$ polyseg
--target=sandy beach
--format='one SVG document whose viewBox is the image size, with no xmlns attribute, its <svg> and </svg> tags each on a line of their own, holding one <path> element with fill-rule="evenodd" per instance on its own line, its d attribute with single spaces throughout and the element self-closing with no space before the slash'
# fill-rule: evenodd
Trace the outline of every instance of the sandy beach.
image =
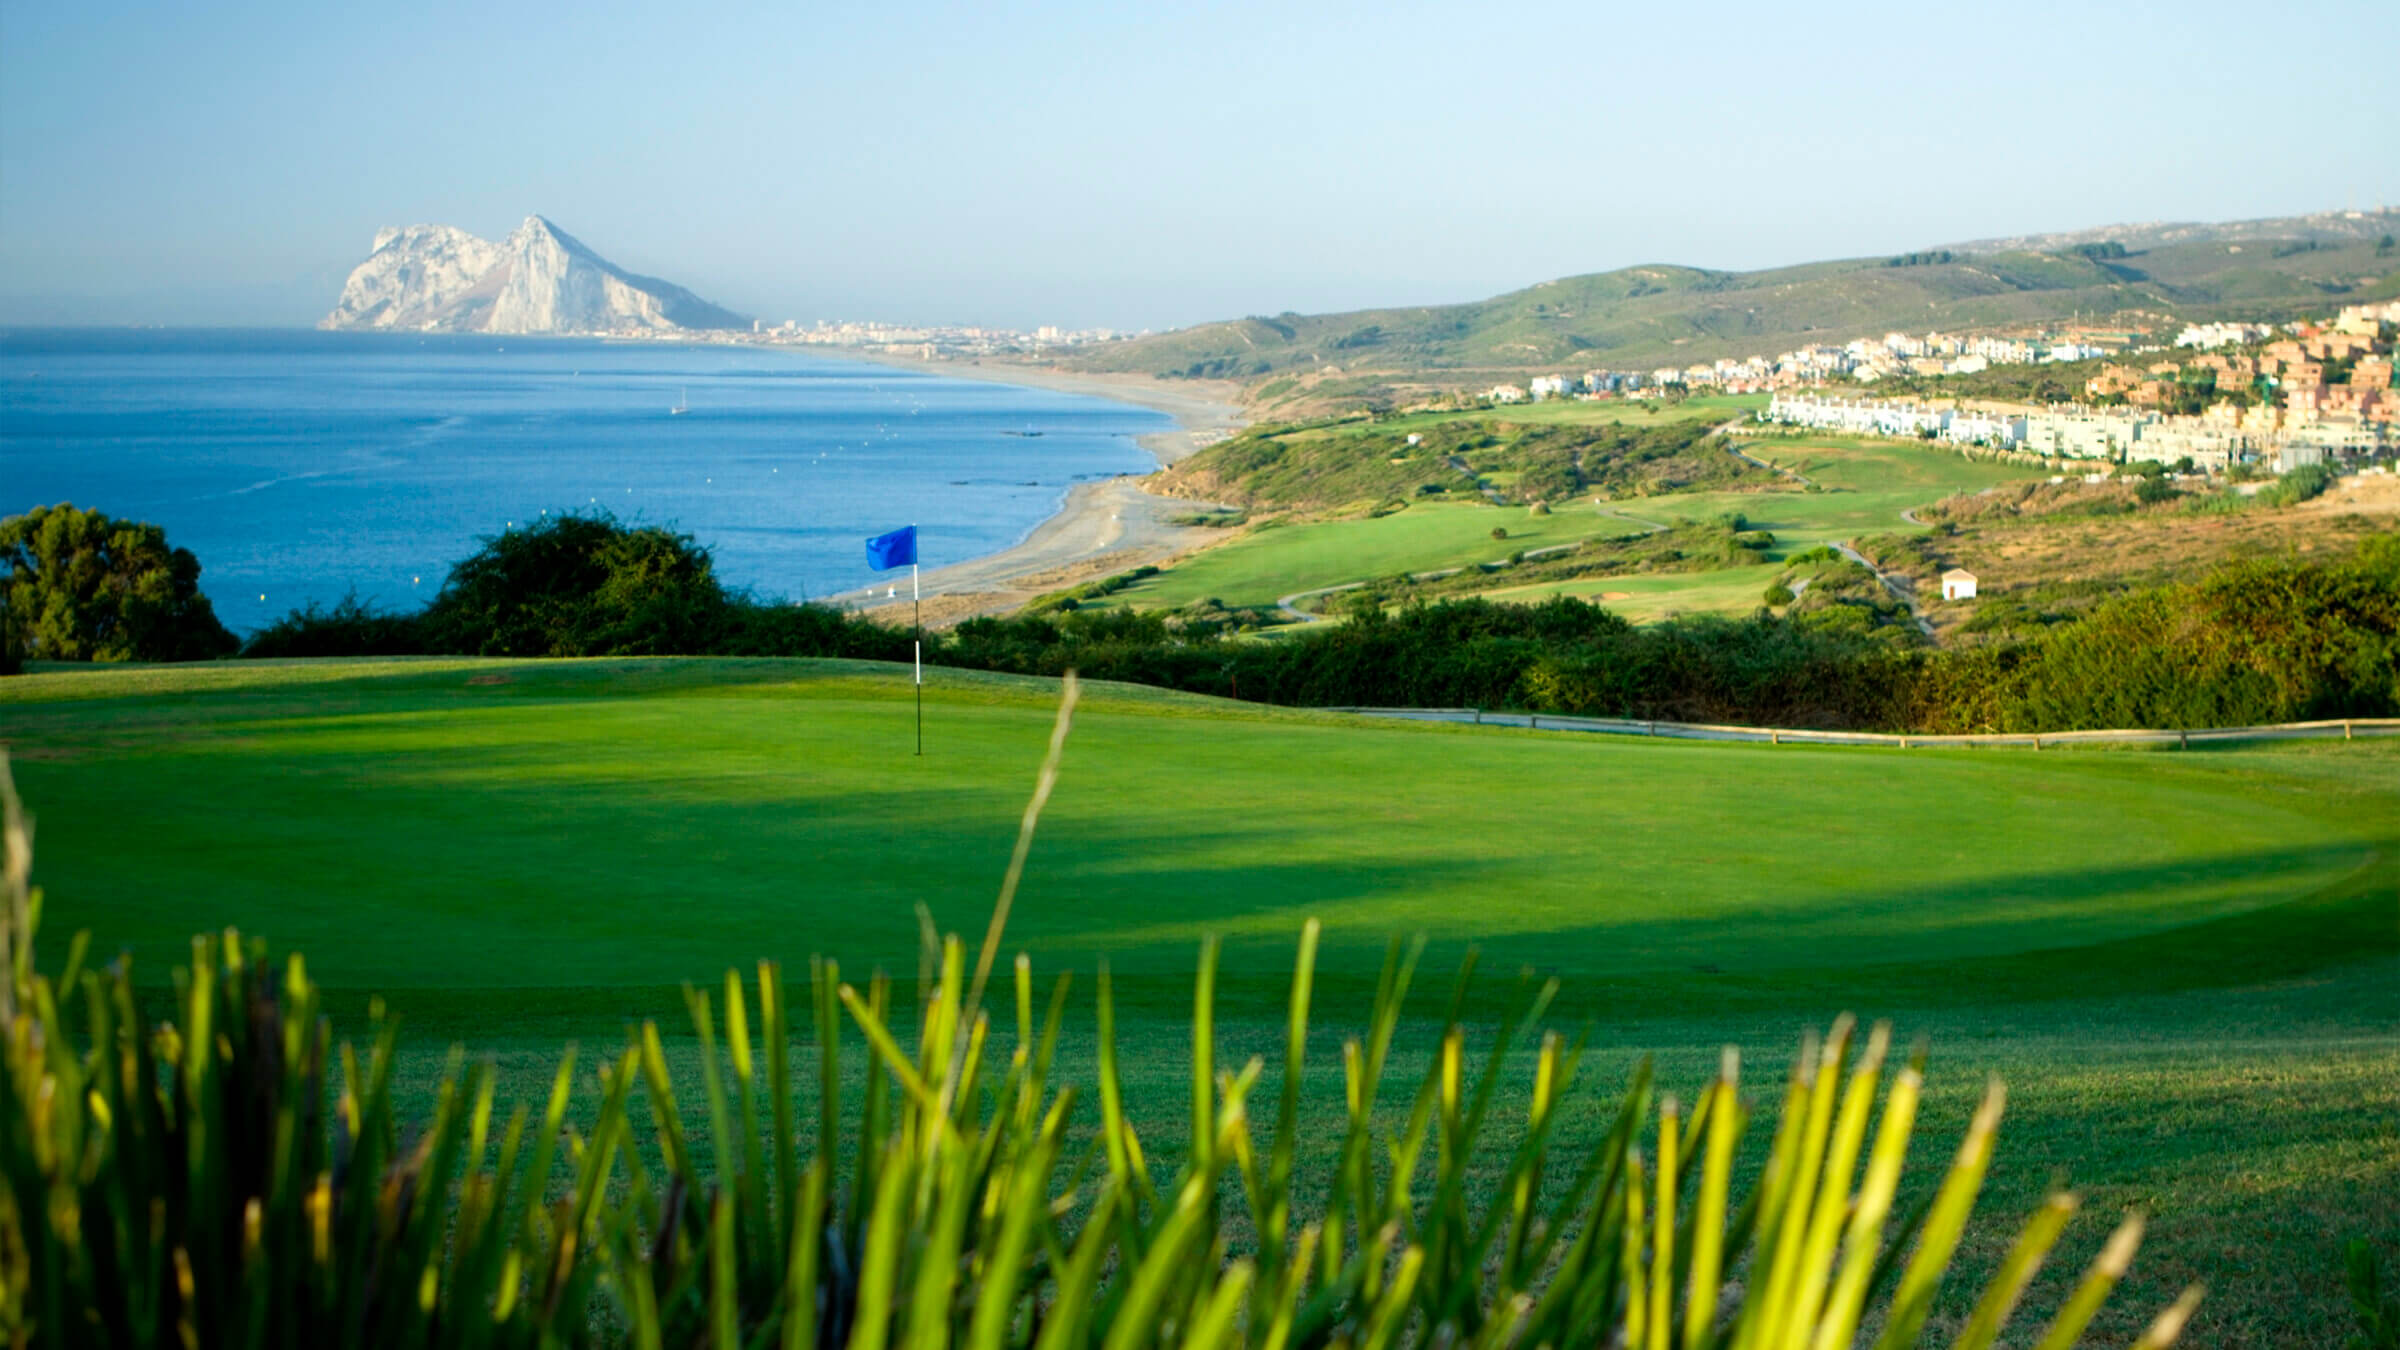
<svg viewBox="0 0 2400 1350">
<path fill-rule="evenodd" d="M 1128 475 L 1074 486 L 1057 512 L 1014 547 L 975 559 L 926 571 L 922 577 L 926 626 L 945 628 L 972 616 L 1009 612 L 1037 596 L 1145 564 L 1158 565 L 1227 537 L 1233 531 L 1176 524 L 1173 517 L 1191 514 L 1206 504 L 1154 494 L 1144 489 L 1145 475 Z M 1135 438 L 1164 467 L 1241 430 L 1247 421 L 1232 401 L 1236 386 L 1214 382 L 1162 381 L 1143 375 L 1092 374 L 997 362 L 923 360 L 842 352 L 830 354 L 954 378 L 1021 385 L 1118 400 L 1147 407 L 1177 419 L 1178 428 Z M 912 613 L 905 580 L 830 597 L 832 603 L 903 621 Z"/>
</svg>

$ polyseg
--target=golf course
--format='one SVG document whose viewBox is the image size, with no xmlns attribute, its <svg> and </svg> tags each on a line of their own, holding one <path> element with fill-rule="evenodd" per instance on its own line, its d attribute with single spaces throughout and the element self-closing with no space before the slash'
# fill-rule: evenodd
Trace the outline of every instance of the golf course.
<svg viewBox="0 0 2400 1350">
<path fill-rule="evenodd" d="M 2054 1303 L 2123 1211 L 2147 1211 L 2151 1236 L 2102 1326 L 2121 1342 L 2189 1282 L 2210 1287 L 2191 1344 L 2332 1344 L 2344 1239 L 2400 1240 L 2400 741 L 2294 743 L 2178 752 L 1873 749 L 1667 742 L 1481 727 L 1397 724 L 1106 684 L 1086 688 L 1006 935 L 1042 979 L 1071 972 L 1079 1007 L 1103 961 L 1116 981 L 1129 1096 L 1171 1145 L 1184 1118 L 1191 970 L 1204 937 L 1222 939 L 1220 1062 L 1273 1047 L 1301 924 L 1324 924 L 1307 1111 L 1340 1113 L 1340 1053 L 1395 938 L 1424 937 L 1428 1018 L 1472 945 L 1495 1018 L 1524 972 L 1561 982 L 1551 1022 L 1592 1035 L 1565 1137 L 1599 1136 L 1637 1054 L 1654 1052 L 1665 1085 L 1700 1085 L 1728 1042 L 1746 1046 L 1764 1094 L 1803 1029 L 1848 1011 L 1931 1039 L 1926 1130 L 1909 1184 L 1924 1188 L 1993 1073 L 2011 1092 L 1989 1192 L 1954 1285 L 1972 1291 L 2055 1180 L 2079 1189 L 2087 1212 L 2028 1298 Z M 232 927 L 305 957 L 345 1037 L 363 1035 L 365 1000 L 380 994 L 405 1018 L 403 1092 L 431 1094 L 453 1041 L 494 1062 L 505 1095 L 538 1096 L 565 1041 L 614 1042 L 630 1017 L 682 1029 L 680 988 L 765 959 L 914 977 L 923 927 L 980 936 L 1052 728 L 1057 682 L 941 669 L 929 683 L 919 757 L 906 669 L 861 661 L 680 658 L 523 661 L 430 658 L 41 671 L 0 684 L 0 737 L 37 830 L 45 961 L 87 930 L 94 962 L 129 953 L 139 983 L 164 995 L 194 933 Z"/>
<path fill-rule="evenodd" d="M 1102 607 L 1173 608 L 1213 599 L 1229 606 L 1270 606 L 1284 596 L 1410 573 L 1438 572 L 1573 548 L 1578 542 L 1667 529 L 1677 522 L 1740 515 L 1748 528 L 1773 534 L 1762 557 L 1775 563 L 1807 549 L 1876 534 L 1924 532 L 1905 512 L 1943 498 L 2042 477 L 2024 465 L 1969 458 L 1947 447 L 1897 440 L 1811 434 L 1758 436 L 1734 444 L 1784 475 L 1740 490 L 1679 490 L 1650 496 L 1582 497 L 1545 504 L 1544 512 L 1490 504 L 1471 494 L 1417 502 L 1385 514 L 1349 512 L 1282 519 L 1205 550 L 1089 604 Z M 1536 601 L 1560 594 L 1591 598 L 1639 623 L 1677 613 L 1749 614 L 1773 571 L 1754 566 L 1708 569 L 1687 565 L 1666 570 L 1515 585 L 1506 571 L 1494 572 L 1480 590 L 1497 600 Z M 1545 404 L 1476 414 L 1469 423 L 1503 428 L 1618 425 L 1630 405 Z M 1314 433 L 1336 442 L 1374 432 L 1387 438 L 1444 424 L 1435 415 L 1414 415 Z M 1729 414 L 1737 420 L 1759 400 L 1710 399 L 1665 415 L 1668 423 Z"/>
</svg>

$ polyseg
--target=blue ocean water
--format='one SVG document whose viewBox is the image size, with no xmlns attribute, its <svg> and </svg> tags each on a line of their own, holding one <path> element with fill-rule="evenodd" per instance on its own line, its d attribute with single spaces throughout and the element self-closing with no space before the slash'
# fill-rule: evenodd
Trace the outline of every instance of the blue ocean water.
<svg viewBox="0 0 2400 1350">
<path fill-rule="evenodd" d="M 348 592 L 396 608 L 420 605 L 481 538 L 549 511 L 606 509 L 624 520 L 675 527 L 711 548 L 727 583 L 787 599 L 829 595 L 869 583 L 863 538 L 916 522 L 927 567 L 1009 548 L 1055 511 L 1074 482 L 1152 468 L 1133 436 L 1172 427 L 1165 415 L 1112 401 L 939 376 L 788 351 L 514 337 L 203 330 L 13 330 L 0 333 L 0 516 L 63 501 L 158 524 L 203 562 L 202 586 L 229 627 L 246 632 L 308 601 L 332 603 Z"/>
</svg>

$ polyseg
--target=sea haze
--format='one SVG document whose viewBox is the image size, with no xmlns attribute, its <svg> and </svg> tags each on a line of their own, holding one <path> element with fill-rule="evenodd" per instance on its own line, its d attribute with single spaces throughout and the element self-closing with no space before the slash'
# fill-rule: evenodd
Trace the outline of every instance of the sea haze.
<svg viewBox="0 0 2400 1350">
<path fill-rule="evenodd" d="M 711 548 L 724 581 L 772 597 L 822 596 L 868 584 L 863 537 L 916 522 L 928 567 L 1009 548 L 1055 511 L 1074 482 L 1152 468 L 1133 436 L 1172 427 L 1165 415 L 1116 402 L 774 350 L 512 337 L 266 331 L 17 330 L 0 333 L 0 516 L 63 501 L 158 524 L 203 562 L 202 586 L 229 627 L 248 632 L 306 602 L 332 603 L 348 592 L 392 608 L 421 605 L 480 538 L 561 510 L 607 510 L 623 520 L 676 527 Z"/>
</svg>

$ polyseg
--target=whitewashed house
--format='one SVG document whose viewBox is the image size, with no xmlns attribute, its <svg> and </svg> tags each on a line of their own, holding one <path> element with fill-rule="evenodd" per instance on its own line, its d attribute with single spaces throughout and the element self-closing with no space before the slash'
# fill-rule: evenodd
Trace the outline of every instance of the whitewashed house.
<svg viewBox="0 0 2400 1350">
<path fill-rule="evenodd" d="M 1977 590 L 1977 579 L 1974 574 L 1963 569 L 1953 568 L 1942 573 L 1940 578 L 1943 600 L 1953 601 L 1976 598 Z"/>
</svg>

